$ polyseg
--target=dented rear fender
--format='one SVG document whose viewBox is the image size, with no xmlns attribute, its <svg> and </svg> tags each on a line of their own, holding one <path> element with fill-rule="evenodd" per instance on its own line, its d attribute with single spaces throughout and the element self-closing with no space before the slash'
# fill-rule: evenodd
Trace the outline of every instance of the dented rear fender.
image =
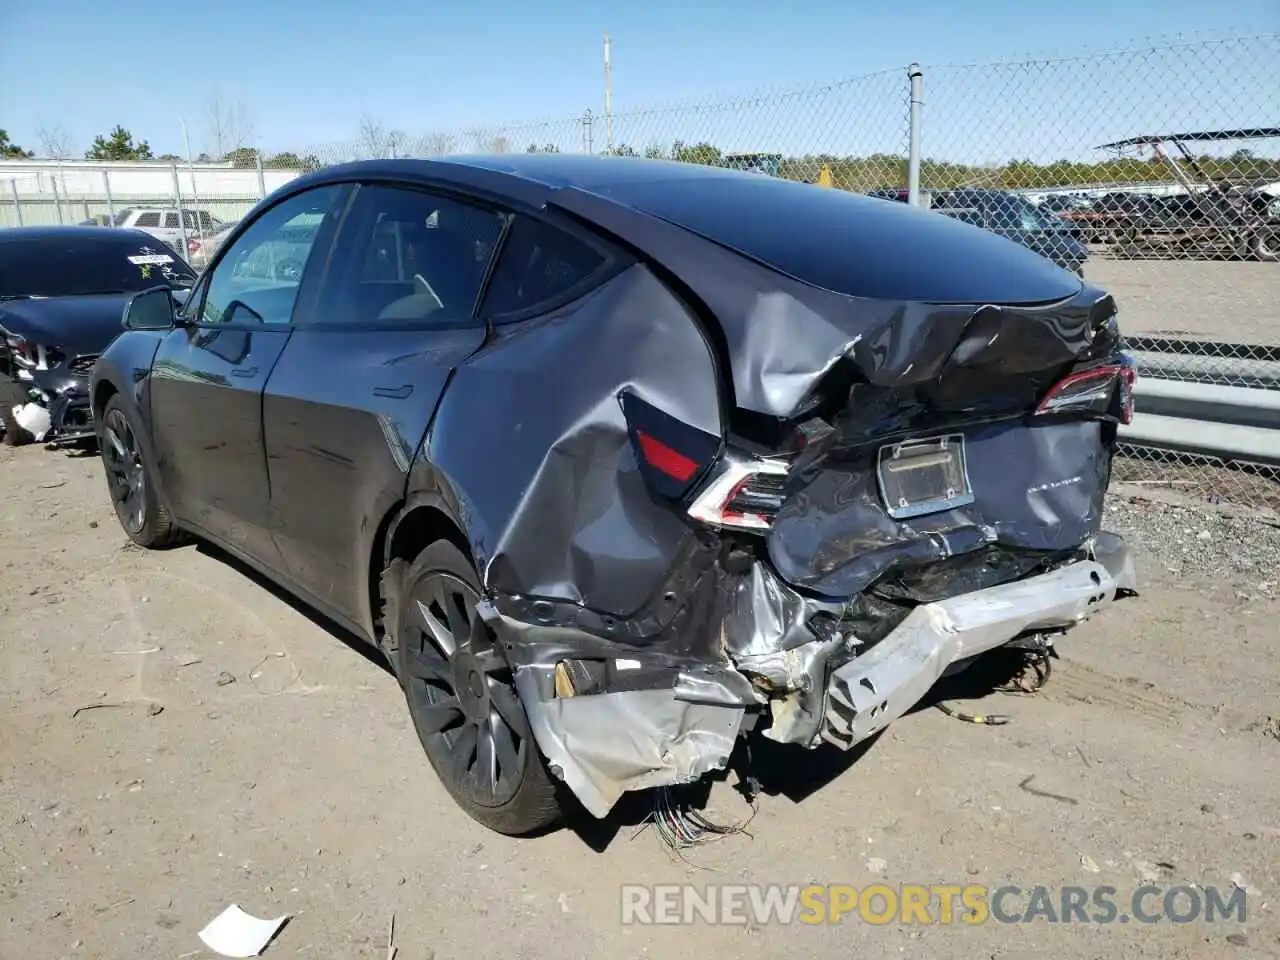
<svg viewBox="0 0 1280 960">
<path fill-rule="evenodd" d="M 636 264 L 594 291 L 549 315 L 499 328 L 491 344 L 457 368 L 427 435 L 423 456 L 449 478 L 457 495 L 463 527 L 487 590 L 496 594 L 580 606 L 612 616 L 629 616 L 651 601 L 670 573 L 675 560 L 697 543 L 694 527 L 681 513 L 655 498 L 641 473 L 621 402 L 625 392 L 711 438 L 724 434 L 716 367 L 709 344 L 687 307 L 644 266 Z M 477 431 L 497 410 L 508 411 L 508 420 L 486 434 Z"/>
</svg>

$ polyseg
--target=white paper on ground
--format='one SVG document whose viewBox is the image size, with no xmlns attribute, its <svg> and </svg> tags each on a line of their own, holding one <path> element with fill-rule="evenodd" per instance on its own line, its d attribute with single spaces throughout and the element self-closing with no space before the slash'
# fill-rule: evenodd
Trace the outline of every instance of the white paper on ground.
<svg viewBox="0 0 1280 960">
<path fill-rule="evenodd" d="M 198 933 L 201 940 L 212 950 L 224 956 L 236 958 L 246 958 L 258 956 L 287 919 L 288 914 L 271 920 L 260 919 L 244 912 L 238 905 L 232 904 Z"/>
</svg>

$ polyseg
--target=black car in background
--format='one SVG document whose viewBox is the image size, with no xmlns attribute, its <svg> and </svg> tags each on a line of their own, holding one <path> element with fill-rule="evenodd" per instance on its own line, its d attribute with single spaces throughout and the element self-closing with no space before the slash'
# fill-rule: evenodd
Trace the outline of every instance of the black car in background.
<svg viewBox="0 0 1280 960">
<path fill-rule="evenodd" d="M 0 422 L 6 443 L 16 446 L 37 439 L 57 444 L 94 438 L 87 387 L 89 370 L 98 356 L 121 331 L 125 307 L 134 293 L 163 284 L 178 291 L 190 288 L 196 275 L 169 246 L 142 231 L 74 226 L 0 229 Z"/>
<path fill-rule="evenodd" d="M 951 190 L 929 190 L 927 195 L 930 210 L 941 213 L 1017 242 L 1066 269 L 1082 276 L 1089 249 L 1080 240 L 1076 229 L 1050 210 L 1045 210 L 1018 194 L 1007 191 L 983 188 L 963 188 Z M 906 202 L 908 194 L 905 189 L 870 190 L 869 195 L 877 198 Z"/>
<path fill-rule="evenodd" d="M 1118 425 L 1131 417 L 1131 378 L 1111 297 L 1022 247 L 954 220 L 840 191 L 709 166 L 650 160 L 544 154 L 357 162 L 297 178 L 260 203 L 222 244 L 180 310 L 164 287 L 133 298 L 124 331 L 95 364 L 90 388 L 108 489 L 123 529 L 139 545 L 163 548 L 189 532 L 218 544 L 378 648 L 395 670 L 425 752 L 453 798 L 480 823 L 517 834 L 552 823 L 570 796 L 602 818 L 624 792 L 693 781 L 725 767 L 741 736 L 760 735 L 800 747 L 853 747 L 917 704 L 945 669 L 1015 640 L 1038 648 L 1134 586 L 1124 541 L 1099 529 Z"/>
</svg>

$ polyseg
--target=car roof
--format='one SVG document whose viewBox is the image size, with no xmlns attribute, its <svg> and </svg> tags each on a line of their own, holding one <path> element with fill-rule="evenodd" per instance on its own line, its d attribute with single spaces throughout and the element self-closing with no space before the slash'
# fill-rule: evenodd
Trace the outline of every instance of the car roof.
<svg viewBox="0 0 1280 960">
<path fill-rule="evenodd" d="M 1018 244 L 952 219 L 858 194 L 728 168 L 653 159 L 564 154 L 505 154 L 501 155 L 364 161 L 329 167 L 291 181 L 274 194 L 281 198 L 314 186 L 352 181 L 414 183 L 483 194 L 499 204 L 537 209 L 556 205 L 586 219 L 614 223 L 605 229 L 629 233 L 636 246 L 662 242 L 641 221 L 665 222 L 802 282 L 843 295 L 899 300 L 916 298 L 949 303 L 988 298 L 992 277 L 1003 278 L 1004 302 L 1046 302 L 1075 294 L 1078 280 Z M 580 204 L 574 192 L 595 197 L 614 211 L 628 211 L 620 221 L 596 203 Z M 963 257 L 971 268 L 957 272 L 951 264 Z"/>
<path fill-rule="evenodd" d="M 630 205 L 630 194 L 656 184 L 687 184 L 746 179 L 757 183 L 760 175 L 728 168 L 664 160 L 577 154 L 536 154 L 454 155 L 430 159 L 364 160 L 328 167 L 289 182 L 284 189 L 289 193 L 295 187 L 362 178 L 451 183 L 480 190 L 510 201 L 541 205 L 551 193 L 562 189 L 575 188 L 605 196 L 624 205 Z"/>
</svg>

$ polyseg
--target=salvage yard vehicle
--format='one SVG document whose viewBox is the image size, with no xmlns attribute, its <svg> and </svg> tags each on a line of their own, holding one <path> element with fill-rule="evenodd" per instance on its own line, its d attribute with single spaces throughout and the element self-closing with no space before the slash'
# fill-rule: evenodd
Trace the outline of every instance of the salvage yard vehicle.
<svg viewBox="0 0 1280 960">
<path fill-rule="evenodd" d="M 118 212 L 115 217 L 115 227 L 141 230 L 164 242 L 179 252 L 185 252 L 185 247 L 192 238 L 202 239 L 218 233 L 225 224 L 205 210 L 199 210 L 157 207 L 132 207 Z"/>
<path fill-rule="evenodd" d="M 14 446 L 40 439 L 51 444 L 75 443 L 95 438 L 88 392 L 89 371 L 96 358 L 121 331 L 125 308 L 131 295 L 163 283 L 176 289 L 189 288 L 196 276 L 166 245 L 137 230 L 69 226 L 17 228 L 0 231 L 0 420 L 6 443 Z"/>
<path fill-rule="evenodd" d="M 1021 246 L 961 222 L 900 205 L 719 167 L 625 158 L 532 154 L 350 163 L 295 179 L 261 202 L 224 243 L 180 310 L 163 288 L 133 298 L 123 333 L 95 365 L 91 391 L 107 484 L 122 528 L 139 545 L 163 548 L 189 532 L 216 543 L 378 648 L 394 668 L 428 759 L 459 806 L 501 833 L 527 833 L 554 823 L 572 799 L 604 818 L 624 792 L 688 782 L 724 768 L 741 737 L 760 735 L 802 748 L 849 747 L 877 734 L 923 698 L 942 674 L 1008 643 L 1043 645 L 1136 587 L 1127 545 L 1099 527 L 1118 425 L 1132 417 L 1132 378 L 1111 296 Z M 264 273 L 253 266 L 282 244 L 298 252 L 300 271 Z"/>
<path fill-rule="evenodd" d="M 1089 250 L 1079 238 L 1077 229 L 1070 223 L 1013 192 L 986 188 L 962 188 L 951 190 L 930 190 L 922 194 L 928 209 L 979 227 L 1020 243 L 1064 268 L 1082 276 Z M 907 203 L 908 192 L 904 189 L 870 190 L 868 196 Z"/>
<path fill-rule="evenodd" d="M 1164 163 L 1186 194 L 1157 201 L 1154 213 L 1137 221 L 1127 235 L 1121 237 L 1123 255 L 1132 258 L 1148 256 L 1220 256 L 1269 262 L 1280 262 L 1280 209 L 1263 183 L 1212 180 L 1187 144 L 1268 139 L 1280 139 L 1280 127 L 1205 131 L 1139 136 L 1101 145 L 1096 149 L 1120 152 L 1149 149 Z M 1170 143 L 1181 159 L 1176 158 L 1165 146 Z"/>
</svg>

